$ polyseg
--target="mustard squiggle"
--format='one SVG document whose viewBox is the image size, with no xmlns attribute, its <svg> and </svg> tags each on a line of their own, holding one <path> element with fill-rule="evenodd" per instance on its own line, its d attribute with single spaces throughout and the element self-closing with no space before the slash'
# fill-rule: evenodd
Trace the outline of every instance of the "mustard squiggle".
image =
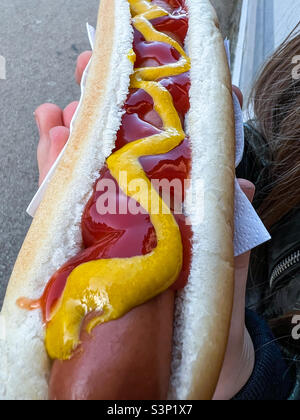
<svg viewBox="0 0 300 420">
<path fill-rule="evenodd" d="M 88 262 L 75 268 L 69 277 L 63 294 L 46 328 L 46 346 L 49 356 L 54 359 L 69 359 L 79 342 L 79 335 L 83 319 L 90 311 L 99 313 L 88 325 L 89 332 L 98 324 L 119 318 L 132 309 L 168 289 L 177 280 L 182 268 L 183 251 L 180 230 L 170 210 L 153 188 L 139 161 L 141 156 L 167 153 L 179 145 L 186 137 L 170 94 L 156 79 L 183 73 L 190 69 L 190 61 L 183 49 L 178 43 L 168 36 L 155 30 L 149 20 L 169 14 L 166 11 L 147 0 L 128 0 L 131 8 L 133 24 L 143 35 L 147 41 L 158 41 L 170 44 L 180 53 L 181 58 L 177 63 L 154 68 L 136 68 L 131 78 L 130 88 L 144 89 L 153 99 L 155 109 L 161 118 L 164 127 L 161 133 L 132 142 L 110 156 L 107 160 L 108 168 L 124 193 L 131 197 L 135 194 L 127 188 L 131 181 L 142 180 L 147 187 L 140 195 L 139 203 L 149 214 L 157 236 L 157 246 L 150 254 L 131 258 L 100 260 Z M 157 214 L 151 211 L 154 200 L 160 204 Z M 127 174 L 126 184 L 122 172 Z"/>
</svg>

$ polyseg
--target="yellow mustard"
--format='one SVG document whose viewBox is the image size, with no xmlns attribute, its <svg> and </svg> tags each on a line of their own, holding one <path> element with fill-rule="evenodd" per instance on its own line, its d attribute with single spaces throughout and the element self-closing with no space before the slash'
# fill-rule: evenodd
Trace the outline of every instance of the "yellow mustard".
<svg viewBox="0 0 300 420">
<path fill-rule="evenodd" d="M 136 55 L 133 49 L 131 49 L 128 54 L 127 57 L 132 64 L 134 64 L 136 60 Z"/>
<path fill-rule="evenodd" d="M 130 258 L 99 260 L 85 263 L 75 268 L 68 278 L 64 292 L 54 311 L 46 329 L 46 346 L 49 356 L 54 359 L 68 360 L 79 343 L 79 338 L 82 321 L 88 313 L 95 312 L 95 316 L 88 326 L 88 332 L 98 325 L 121 317 L 133 308 L 147 301 L 166 290 L 177 280 L 182 268 L 183 251 L 180 230 L 171 212 L 155 190 L 139 162 L 141 156 L 167 153 L 179 145 L 185 138 L 180 119 L 176 111 L 170 94 L 156 79 L 183 73 L 190 69 L 190 61 L 185 52 L 178 43 L 168 36 L 155 30 L 149 20 L 169 14 L 166 11 L 147 0 L 128 0 L 130 4 L 134 27 L 141 32 L 147 41 L 158 41 L 170 44 L 180 53 L 181 58 L 177 63 L 154 68 L 136 68 L 131 78 L 130 87 L 143 89 L 153 98 L 155 110 L 162 119 L 164 129 L 161 133 L 130 143 L 110 156 L 107 160 L 108 168 L 124 193 L 133 198 L 135 194 L 127 188 L 132 180 L 143 180 L 146 190 L 139 195 L 139 203 L 149 214 L 157 236 L 157 246 L 150 254 Z M 159 212 L 152 211 L 154 201 L 159 202 Z M 128 57 L 133 63 L 135 59 L 134 51 L 130 51 Z M 126 183 L 122 174 L 125 170 L 127 177 Z"/>
</svg>

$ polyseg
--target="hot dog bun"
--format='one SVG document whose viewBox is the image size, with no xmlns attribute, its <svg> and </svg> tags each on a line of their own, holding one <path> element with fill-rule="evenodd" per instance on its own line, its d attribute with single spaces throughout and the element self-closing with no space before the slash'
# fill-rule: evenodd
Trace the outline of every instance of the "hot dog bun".
<svg viewBox="0 0 300 420">
<path fill-rule="evenodd" d="M 84 97 L 67 149 L 34 219 L 18 258 L 9 284 L 1 315 L 5 323 L 6 337 L 0 344 L 0 399 L 47 399 L 51 364 L 44 346 L 44 332 L 40 311 L 27 312 L 17 307 L 16 302 L 20 296 L 39 297 L 51 275 L 69 258 L 76 254 L 81 247 L 80 219 L 99 171 L 114 147 L 115 137 L 121 122 L 121 109 L 129 89 L 129 78 L 134 68 L 127 57 L 132 45 L 133 38 L 129 6 L 127 0 L 101 0 L 95 48 L 90 66 Z M 200 224 L 193 221 L 193 209 L 186 206 L 186 214 L 191 216 L 194 237 L 193 246 L 193 258 L 188 286 L 177 296 L 175 314 L 172 373 L 168 396 L 173 399 L 210 399 L 213 395 L 224 357 L 231 316 L 233 293 L 233 223 L 234 201 L 234 123 L 230 76 L 222 38 L 218 28 L 216 16 L 208 0 L 185 0 L 189 10 L 189 31 L 185 46 L 192 61 L 190 98 L 191 108 L 186 120 L 186 130 L 192 145 L 192 183 L 202 180 L 204 188 L 204 221 Z"/>
</svg>

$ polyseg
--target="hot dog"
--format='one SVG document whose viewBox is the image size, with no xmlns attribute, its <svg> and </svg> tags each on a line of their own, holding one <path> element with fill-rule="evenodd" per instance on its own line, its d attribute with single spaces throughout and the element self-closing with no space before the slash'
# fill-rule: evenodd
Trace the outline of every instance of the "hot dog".
<svg viewBox="0 0 300 420">
<path fill-rule="evenodd" d="M 234 124 L 230 78 L 223 43 L 213 10 L 207 0 L 101 0 L 96 45 L 91 62 L 84 96 L 67 149 L 49 187 L 22 248 L 11 278 L 2 313 L 6 323 L 7 335 L 6 346 L 0 345 L 1 365 L 1 398 L 22 399 L 207 399 L 212 397 L 224 357 L 232 307 L 233 285 Z M 193 184 L 200 180 L 204 190 L 204 220 L 199 224 L 186 197 L 193 193 Z M 152 186 L 166 179 L 175 185 L 168 203 L 163 192 Z M 177 202 L 185 211 L 178 215 L 175 207 Z M 113 206 L 102 213 L 108 201 Z M 130 187 L 130 182 L 138 186 L 138 190 Z M 24 339 L 22 346 L 14 344 Z"/>
</svg>

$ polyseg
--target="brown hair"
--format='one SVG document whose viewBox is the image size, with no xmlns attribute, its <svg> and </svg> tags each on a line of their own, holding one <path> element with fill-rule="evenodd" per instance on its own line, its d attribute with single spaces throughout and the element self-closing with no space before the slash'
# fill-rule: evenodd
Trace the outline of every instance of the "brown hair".
<svg viewBox="0 0 300 420">
<path fill-rule="evenodd" d="M 300 22 L 295 29 L 283 43 L 265 65 L 254 87 L 250 100 L 253 107 L 255 126 L 263 137 L 262 144 L 258 144 L 258 153 L 262 154 L 267 168 L 268 185 L 262 192 L 258 212 L 268 230 L 294 208 L 300 206 L 300 74 L 295 74 L 296 65 L 300 63 Z M 283 346 L 293 351 L 299 352 L 299 343 L 291 339 L 292 320 L 294 315 L 300 315 L 296 310 L 291 313 L 268 322 L 275 336 L 279 338 Z"/>
<path fill-rule="evenodd" d="M 253 89 L 252 98 L 255 117 L 257 128 L 267 141 L 271 163 L 270 168 L 270 174 L 271 182 L 268 193 L 258 210 L 261 217 L 267 227 L 271 227 L 292 209 L 300 204 L 300 74 L 295 72 L 297 63 L 294 57 L 299 56 L 298 65 L 300 60 L 300 41 L 299 24 L 269 60 L 263 69 Z"/>
</svg>

